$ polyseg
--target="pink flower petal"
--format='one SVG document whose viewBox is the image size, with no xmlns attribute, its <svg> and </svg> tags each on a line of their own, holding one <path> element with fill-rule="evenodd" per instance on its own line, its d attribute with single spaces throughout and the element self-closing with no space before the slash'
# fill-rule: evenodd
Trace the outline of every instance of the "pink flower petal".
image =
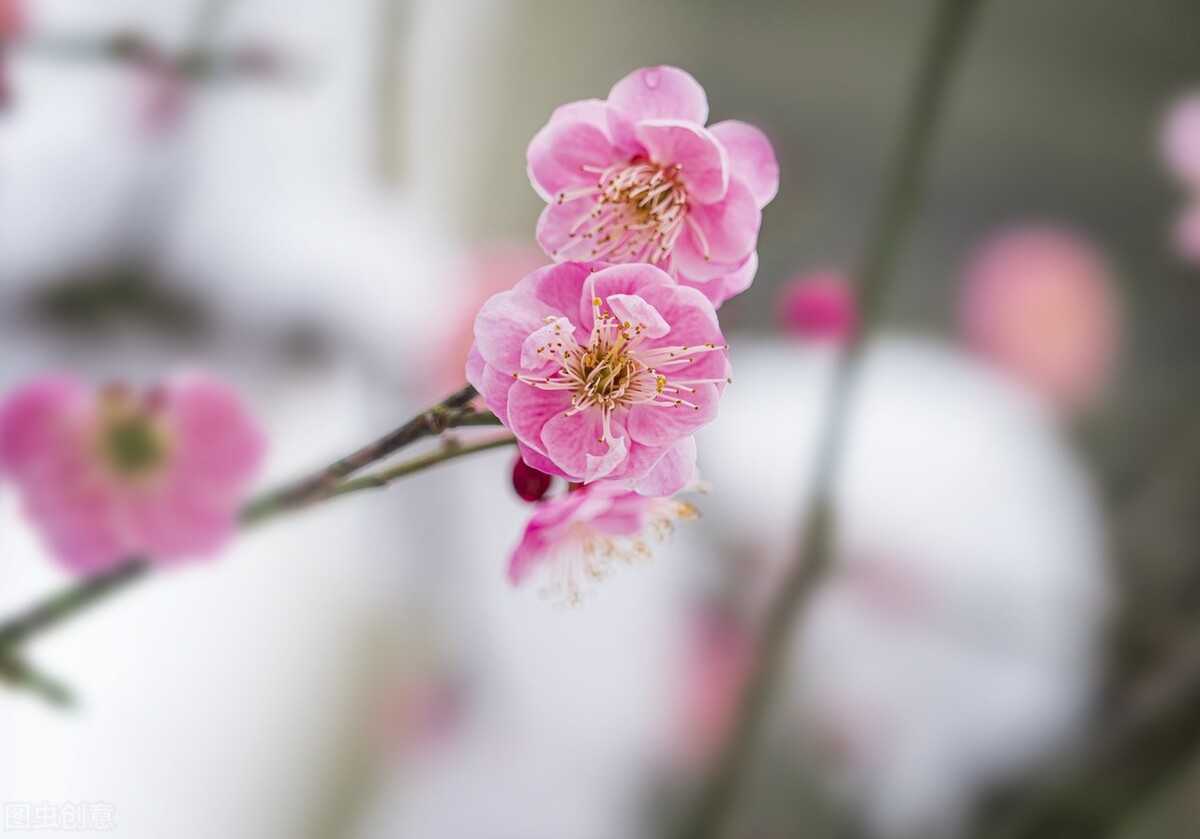
<svg viewBox="0 0 1200 839">
<path fill-rule="evenodd" d="M 622 322 L 644 327 L 643 334 L 649 338 L 658 338 L 667 334 L 672 329 L 655 308 L 640 297 L 627 294 L 610 294 L 605 301 L 615 317 Z"/>
<path fill-rule="evenodd" d="M 608 109 L 603 101 L 592 99 L 570 103 L 557 108 L 546 125 L 532 139 L 526 153 L 529 179 L 541 198 L 549 202 L 558 201 L 563 191 L 597 182 L 598 173 L 587 169 L 604 170 L 621 157 L 613 142 L 608 126 Z"/>
<path fill-rule="evenodd" d="M 708 120 L 708 102 L 704 90 L 691 75 L 680 69 L 669 66 L 640 68 L 617 82 L 610 91 L 607 99 L 611 131 L 616 142 L 628 149 L 636 148 L 638 144 L 634 132 L 634 124 L 643 120 L 668 119 L 688 121 L 703 126 Z"/>
<path fill-rule="evenodd" d="M 661 456 L 652 468 L 642 477 L 629 483 L 629 488 L 640 495 L 654 497 L 664 497 L 680 491 L 691 481 L 696 472 L 697 449 L 694 437 L 690 436 L 677 442 Z"/>
<path fill-rule="evenodd" d="M 516 372 L 521 366 L 521 350 L 527 337 L 543 326 L 545 317 L 561 317 L 564 313 L 553 309 L 534 297 L 530 288 L 519 286 L 510 291 L 495 295 L 486 302 L 477 315 L 475 325 L 476 347 L 487 364 L 507 373 Z"/>
<path fill-rule="evenodd" d="M 696 279 L 714 278 L 734 272 L 754 251 L 761 222 L 761 213 L 748 189 L 738 181 L 734 180 L 722 201 L 715 204 L 689 206 L 687 228 L 677 243 L 672 255 L 672 265 L 681 278 Z"/>
<path fill-rule="evenodd" d="M 244 486 L 260 468 L 266 449 L 266 440 L 246 408 L 241 396 L 224 382 L 198 372 L 189 372 L 173 377 L 166 385 L 166 421 L 175 446 L 174 462 L 178 481 L 195 489 L 203 487 L 206 492 L 227 495 L 220 504 L 227 509 L 233 509 Z"/>
<path fill-rule="evenodd" d="M 628 442 L 625 438 L 625 431 L 615 419 L 610 426 L 611 435 L 604 437 L 601 414 L 597 408 L 566 416 L 559 412 L 545 420 L 541 436 L 544 450 L 549 458 L 572 479 L 590 482 L 608 476 L 623 464 L 628 454 Z"/>
<path fill-rule="evenodd" d="M 561 416 L 572 408 L 570 393 L 560 390 L 546 390 L 517 382 L 508 392 L 507 412 L 509 429 L 527 447 L 549 458 L 550 454 L 542 440 L 543 429 L 550 419 Z M 532 459 L 526 459 L 530 464 L 550 474 L 574 480 L 573 474 L 567 472 L 551 458 L 552 468 L 545 468 L 544 464 L 535 463 Z"/>
<path fill-rule="evenodd" d="M 36 468 L 57 455 L 65 452 L 67 441 L 73 433 L 70 418 L 79 414 L 89 396 L 88 390 L 78 380 L 63 376 L 47 376 L 24 385 L 8 397 L 0 411 L 0 471 L 16 472 L 29 468 Z"/>
<path fill-rule="evenodd" d="M 691 277 L 681 277 L 680 282 L 701 292 L 715 307 L 719 307 L 725 301 L 743 292 L 752 284 L 758 269 L 758 256 L 756 250 L 739 266 L 715 277 L 703 279 Z"/>
<path fill-rule="evenodd" d="M 649 154 L 651 160 L 660 165 L 678 167 L 678 176 L 686 186 L 689 197 L 700 203 L 709 204 L 718 201 L 725 195 L 729 182 L 729 166 L 725 149 L 712 135 L 699 124 L 673 120 L 644 120 L 635 126 L 636 137 Z"/>
<path fill-rule="evenodd" d="M 546 350 L 556 343 L 560 343 L 574 335 L 576 328 L 565 316 L 552 319 L 527 337 L 522 345 L 521 354 L 521 369 L 527 372 L 542 372 L 549 367 L 556 366 L 554 359 Z"/>
<path fill-rule="evenodd" d="M 644 405 L 633 407 L 630 411 L 628 423 L 629 433 L 636 442 L 651 447 L 669 445 L 683 437 L 691 434 L 714 419 L 717 413 L 720 392 L 713 384 L 702 384 L 694 386 L 695 393 L 682 393 L 679 397 L 699 407 L 693 407 L 683 404 L 678 406 Z"/>
<path fill-rule="evenodd" d="M 735 120 L 727 120 L 710 126 L 709 131 L 724 147 L 727 153 L 732 177 L 740 181 L 747 187 L 760 209 L 772 201 L 777 193 L 779 184 L 779 167 L 772 144 L 761 130 L 750 124 Z"/>
</svg>

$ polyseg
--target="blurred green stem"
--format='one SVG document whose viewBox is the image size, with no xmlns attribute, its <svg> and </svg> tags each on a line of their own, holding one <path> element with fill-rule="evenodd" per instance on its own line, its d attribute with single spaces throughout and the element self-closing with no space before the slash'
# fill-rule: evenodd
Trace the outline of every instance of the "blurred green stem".
<svg viewBox="0 0 1200 839">
<path fill-rule="evenodd" d="M 277 515 L 365 489 L 384 487 L 399 479 L 447 461 L 515 443 L 510 434 L 472 443 L 447 440 L 436 450 L 369 475 L 347 480 L 348 476 L 423 438 L 437 436 L 452 428 L 500 425 L 493 413 L 475 410 L 470 404 L 477 392 L 468 385 L 367 446 L 304 478 L 262 496 L 246 505 L 242 514 L 243 527 L 259 524 Z M 75 617 L 147 577 L 153 566 L 143 558 L 132 558 L 105 572 L 71 585 L 0 625 L 0 681 L 36 692 L 46 698 L 58 698 L 60 705 L 69 694 L 58 684 L 46 678 L 19 659 L 15 653 L 31 639 Z"/>
<path fill-rule="evenodd" d="M 796 623 L 830 565 L 833 524 L 832 491 L 848 425 L 864 347 L 878 326 L 886 303 L 889 284 L 923 196 L 934 139 L 971 21 L 982 0 L 938 0 L 933 25 L 907 108 L 904 125 L 883 185 L 881 202 L 857 277 L 861 324 L 834 372 L 822 426 L 812 501 L 802 516 L 800 545 L 773 602 L 769 606 L 760 635 L 758 656 L 742 697 L 732 730 L 680 835 L 689 839 L 717 837 L 725 832 L 763 722 L 769 700 Z"/>
</svg>

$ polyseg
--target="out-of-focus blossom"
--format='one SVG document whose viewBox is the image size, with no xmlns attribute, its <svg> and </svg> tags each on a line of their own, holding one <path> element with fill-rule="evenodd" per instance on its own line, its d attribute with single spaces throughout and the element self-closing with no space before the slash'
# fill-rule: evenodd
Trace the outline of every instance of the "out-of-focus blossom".
<svg viewBox="0 0 1200 839">
<path fill-rule="evenodd" d="M 512 482 L 515 491 L 522 500 L 529 502 L 536 502 L 541 500 L 548 491 L 553 481 L 551 476 L 526 464 L 522 457 L 518 453 L 513 466 Z"/>
<path fill-rule="evenodd" d="M 684 694 L 680 699 L 682 729 L 679 740 L 682 750 L 681 759 L 688 766 L 705 766 L 728 734 L 733 721 L 738 700 L 753 661 L 754 645 L 751 635 L 735 616 L 719 606 L 707 605 L 687 615 L 689 622 L 687 628 L 688 653 L 682 684 Z"/>
<path fill-rule="evenodd" d="M 544 472 L 578 482 L 614 480 L 642 494 L 660 496 L 678 491 L 694 474 L 696 452 L 693 432 L 716 417 L 719 399 L 729 378 L 728 352 L 711 303 L 697 290 L 677 285 L 664 271 L 646 264 L 617 265 L 567 263 L 545 267 L 522 279 L 512 290 L 494 296 L 482 307 L 475 324 L 476 341 L 467 363 L 467 379 L 482 393 L 489 408 L 515 433 L 524 462 Z"/>
<path fill-rule="evenodd" d="M 1011 228 L 991 237 L 970 257 L 964 274 L 960 305 L 960 329 L 969 345 L 982 357 L 1025 384 L 1055 408 L 1066 413 L 1088 406 L 1101 392 L 1110 377 L 1119 348 L 1119 314 L 1106 261 L 1090 242 L 1074 233 L 1047 224 Z"/>
<path fill-rule="evenodd" d="M 806 339 L 840 344 L 848 340 L 856 329 L 858 316 L 853 293 L 845 276 L 836 271 L 819 271 L 796 277 L 782 288 L 777 297 L 776 311 L 780 327 L 784 332 Z"/>
<path fill-rule="evenodd" d="M 693 504 L 673 498 L 648 498 L 607 483 L 591 485 L 544 503 L 534 514 L 510 560 L 508 575 L 513 584 L 520 584 L 539 569 L 544 569 L 547 580 L 540 594 L 573 605 L 581 605 L 585 597 L 593 593 L 595 585 L 610 576 L 619 564 L 631 565 L 646 560 L 650 554 L 648 539 L 662 539 L 672 531 L 675 522 L 695 518 L 698 514 Z"/>
<path fill-rule="evenodd" d="M 746 123 L 730 120 L 705 128 L 709 109 L 705 92 L 692 76 L 674 67 L 641 68 L 618 81 L 605 100 L 583 100 L 560 106 L 529 144 L 527 158 L 531 184 L 548 204 L 536 227 L 539 244 L 557 261 L 645 262 L 661 266 L 683 283 L 700 289 L 717 305 L 751 285 L 757 265 L 756 246 L 763 208 L 777 194 L 779 171 L 773 148 L 762 131 Z"/>
<path fill-rule="evenodd" d="M 186 113 L 189 95 L 188 80 L 176 65 L 166 56 L 150 51 L 136 65 L 138 92 L 136 118 L 138 130 L 145 136 L 152 139 L 163 137 L 178 126 Z"/>
<path fill-rule="evenodd" d="M 262 458 L 266 441 L 238 395 L 224 383 L 200 373 L 180 374 L 139 398 L 120 385 L 96 391 L 67 376 L 42 377 L 21 387 L 0 407 L 0 469 L 17 485 L 27 513 L 60 563 L 80 574 L 98 573 L 133 555 L 164 563 L 213 553 L 227 541 L 237 524 L 239 503 Z"/>
<path fill-rule="evenodd" d="M 5 53 L 7 45 L 17 40 L 23 34 L 26 25 L 25 12 L 19 0 L 0 0 L 0 110 L 4 109 L 11 101 L 11 91 Z"/>
<path fill-rule="evenodd" d="M 481 307 L 492 296 L 512 288 L 518 280 L 546 264 L 545 255 L 536 246 L 490 245 L 474 250 L 459 269 L 452 272 L 455 293 L 443 303 L 445 321 L 430 338 L 435 343 L 431 367 L 422 368 L 428 373 L 427 396 L 432 400 L 461 387 L 463 380 L 463 364 L 474 342 L 474 321 Z"/>
<path fill-rule="evenodd" d="M 1174 235 L 1174 243 L 1177 253 L 1183 258 L 1200 264 L 1200 197 L 1196 197 L 1190 205 L 1180 216 L 1176 224 Z"/>
<path fill-rule="evenodd" d="M 0 0 L 0 45 L 17 40 L 24 33 L 26 26 L 26 15 L 21 0 Z"/>
<path fill-rule="evenodd" d="M 394 744 L 404 754 L 435 754 L 456 732 L 461 725 L 464 712 L 465 689 L 461 682 L 444 673 L 425 674 L 402 687 L 385 708 L 384 726 Z"/>
<path fill-rule="evenodd" d="M 268 43 L 260 41 L 252 41 L 242 45 L 233 52 L 231 59 L 235 71 L 250 78 L 267 79 L 278 76 L 286 67 L 288 62 L 278 49 Z"/>
<path fill-rule="evenodd" d="M 1170 172 L 1182 181 L 1200 189 L 1200 92 L 1193 92 L 1178 100 L 1170 109 L 1164 122 L 1161 141 L 1164 160 Z"/>
<path fill-rule="evenodd" d="M 1161 138 L 1162 153 L 1165 164 L 1172 175 L 1178 179 L 1189 195 L 1188 203 L 1175 227 L 1174 243 L 1177 253 L 1185 259 L 1200 264 L 1200 92 L 1193 92 L 1178 100 L 1169 111 L 1164 122 Z"/>
</svg>

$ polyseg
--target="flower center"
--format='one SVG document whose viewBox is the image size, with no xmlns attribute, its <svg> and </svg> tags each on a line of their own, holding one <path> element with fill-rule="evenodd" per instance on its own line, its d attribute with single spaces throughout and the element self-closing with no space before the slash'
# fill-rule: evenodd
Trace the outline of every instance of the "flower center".
<svg viewBox="0 0 1200 839">
<path fill-rule="evenodd" d="M 98 441 L 99 452 L 105 464 L 117 476 L 128 479 L 141 479 L 152 475 L 165 463 L 169 450 L 169 442 L 165 431 L 155 418 L 150 407 L 137 404 L 128 393 L 120 389 L 110 389 L 100 395 L 101 430 Z"/>
<path fill-rule="evenodd" d="M 106 450 L 111 464 L 117 472 L 127 475 L 134 475 L 144 473 L 153 469 L 161 462 L 165 453 L 165 446 L 162 437 L 150 423 L 140 418 L 132 418 L 112 424 L 106 431 Z"/>
<path fill-rule="evenodd" d="M 585 171 L 598 175 L 596 184 L 559 193 L 559 204 L 580 199 L 591 199 L 594 207 L 574 223 L 569 231 L 569 242 L 551 255 L 576 260 L 603 260 L 613 262 L 642 262 L 656 264 L 667 259 L 684 227 L 687 216 L 687 192 L 679 177 L 680 166 L 662 166 L 648 161 L 636 160 L 626 164 L 618 164 L 602 170 L 595 167 L 585 167 Z"/>
<path fill-rule="evenodd" d="M 700 346 L 667 346 L 648 349 L 642 345 L 651 326 L 619 319 L 610 309 L 602 310 L 603 301 L 596 296 L 593 300 L 593 329 L 585 346 L 575 342 L 572 328 L 565 318 L 546 318 L 547 325 L 529 338 L 536 342 L 535 355 L 553 360 L 560 366 L 550 375 L 529 375 L 514 370 L 513 377 L 535 388 L 570 391 L 572 407 L 564 413 L 568 417 L 592 408 L 601 410 L 603 429 L 599 442 L 606 442 L 611 435 L 610 418 L 614 410 L 638 405 L 699 410 L 699 406 L 685 397 L 697 393 L 696 385 L 724 382 L 728 379 L 689 378 L 686 368 L 695 363 L 697 355 L 728 348 L 711 344 Z"/>
</svg>

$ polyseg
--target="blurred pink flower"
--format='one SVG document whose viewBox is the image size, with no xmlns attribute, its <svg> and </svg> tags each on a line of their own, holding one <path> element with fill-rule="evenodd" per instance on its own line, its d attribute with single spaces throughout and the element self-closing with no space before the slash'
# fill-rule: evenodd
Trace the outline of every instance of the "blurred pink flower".
<svg viewBox="0 0 1200 839">
<path fill-rule="evenodd" d="M 146 138 L 157 139 L 167 135 L 181 124 L 187 112 L 190 96 L 189 81 L 170 58 L 148 45 L 135 65 L 136 101 L 136 128 Z"/>
<path fill-rule="evenodd" d="M 15 41 L 24 34 L 27 22 L 25 11 L 22 0 L 0 0 L 0 46 L 7 42 Z"/>
<path fill-rule="evenodd" d="M 843 274 L 830 270 L 802 274 L 785 285 L 776 297 L 776 312 L 783 331 L 807 339 L 837 343 L 843 343 L 851 338 L 857 326 L 857 311 L 854 297 L 849 283 Z"/>
<path fill-rule="evenodd" d="M 1198 193 L 1189 207 L 1186 208 L 1177 221 L 1174 233 L 1174 242 L 1177 253 L 1183 258 L 1200 264 L 1200 193 Z"/>
<path fill-rule="evenodd" d="M 59 561 L 80 575 L 98 573 L 133 555 L 164 563 L 215 552 L 227 541 L 237 524 L 239 503 L 262 459 L 266 441 L 236 393 L 222 382 L 194 372 L 174 377 L 139 399 L 120 386 L 94 391 L 72 377 L 52 376 L 37 379 L 16 390 L 0 408 L 0 470 L 16 484 L 26 511 Z"/>
<path fill-rule="evenodd" d="M 964 274 L 960 305 L 960 328 L 969 345 L 984 358 L 1021 381 L 1057 409 L 1068 412 L 1084 407 L 1100 394 L 1111 374 L 1119 344 L 1119 313 L 1106 263 L 1094 246 L 1080 235 L 1049 225 L 1031 225 L 1010 229 L 988 239 L 970 258 Z"/>
<path fill-rule="evenodd" d="M 531 518 L 519 544 L 511 556 L 507 575 L 514 584 L 520 584 L 538 569 L 543 569 L 549 579 L 541 591 L 542 596 L 557 599 L 569 605 L 581 605 L 585 596 L 594 592 L 594 585 L 608 578 L 619 564 L 630 565 L 647 559 L 650 554 L 647 538 L 663 539 L 671 533 L 675 522 L 694 519 L 699 513 L 690 503 L 672 498 L 648 498 L 607 483 L 590 485 L 543 503 Z"/>
<path fill-rule="evenodd" d="M 5 52 L 7 45 L 19 39 L 26 29 L 25 10 L 20 0 L 0 0 L 0 110 L 5 109 L 12 100 L 11 89 Z"/>
<path fill-rule="evenodd" d="M 480 391 L 489 407 L 516 436 L 524 462 L 541 471 L 581 483 L 608 478 L 645 495 L 667 495 L 680 489 L 695 472 L 695 431 L 716 417 L 719 399 L 729 376 L 728 352 L 711 303 L 695 289 L 679 286 L 662 270 L 646 264 L 618 265 L 568 263 L 541 268 L 484 304 L 475 322 L 476 342 L 468 358 L 467 379 Z"/>
<path fill-rule="evenodd" d="M 516 281 L 546 264 L 545 254 L 533 245 L 524 246 L 492 244 L 475 249 L 455 273 L 455 292 L 444 301 L 445 313 L 428 339 L 433 343 L 429 364 L 420 366 L 425 379 L 422 383 L 428 401 L 435 400 L 462 386 L 464 361 L 474 343 L 474 321 L 482 305 L 494 295 L 512 288 Z"/>
<path fill-rule="evenodd" d="M 689 765 L 704 766 L 717 751 L 729 734 L 737 704 L 754 659 L 754 643 L 749 631 L 725 608 L 707 605 L 688 615 L 688 646 L 680 707 L 682 759 Z"/>
<path fill-rule="evenodd" d="M 757 265 L 756 246 L 763 208 L 775 197 L 780 171 L 771 145 L 761 130 L 740 121 L 724 121 L 705 129 L 709 108 L 704 90 L 693 77 L 678 68 L 664 66 L 639 69 L 617 82 L 604 102 L 593 98 L 560 106 L 527 147 L 528 172 L 534 188 L 548 204 L 538 221 L 537 242 L 557 261 L 645 262 L 661 266 L 682 283 L 699 288 L 716 306 L 751 285 Z"/>
<path fill-rule="evenodd" d="M 1200 190 L 1200 92 L 1193 92 L 1177 100 L 1171 107 L 1164 122 L 1161 139 L 1163 158 L 1170 172 L 1182 181 Z"/>
<path fill-rule="evenodd" d="M 1163 125 L 1161 140 L 1162 154 L 1166 166 L 1190 194 L 1188 205 L 1176 225 L 1174 242 L 1177 253 L 1183 258 L 1200 264 L 1200 92 L 1194 92 L 1178 100 L 1169 111 Z"/>
</svg>

